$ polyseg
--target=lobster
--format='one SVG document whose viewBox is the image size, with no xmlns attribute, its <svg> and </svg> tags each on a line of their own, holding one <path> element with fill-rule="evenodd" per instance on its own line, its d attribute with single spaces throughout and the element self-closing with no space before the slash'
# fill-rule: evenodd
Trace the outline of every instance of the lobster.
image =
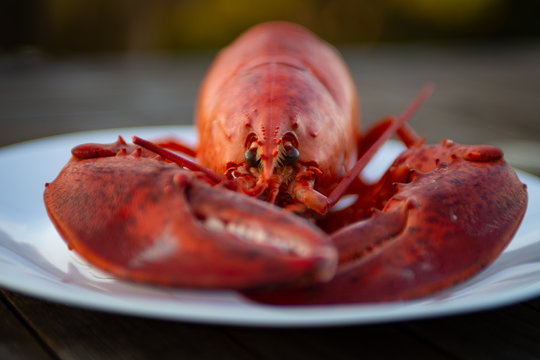
<svg viewBox="0 0 540 360">
<path fill-rule="evenodd" d="M 501 253 L 519 227 L 527 205 L 527 191 L 498 148 L 487 145 L 460 145 L 446 139 L 437 145 L 427 145 L 406 122 L 431 92 L 431 85 L 424 88 L 399 117 L 386 117 L 361 136 L 359 130 L 359 108 L 355 85 L 341 56 L 334 48 L 300 26 L 283 22 L 270 22 L 252 27 L 218 55 L 200 89 L 195 118 L 199 138 L 197 150 L 169 138 L 154 142 L 135 137 L 130 145 L 121 138 L 110 144 L 81 144 L 72 149 L 72 157 L 54 181 L 45 185 L 44 201 L 50 218 L 70 248 L 92 264 L 120 278 L 157 285 L 236 290 L 252 300 L 274 304 L 317 304 L 395 301 L 428 295 L 467 279 L 491 263 Z M 377 182 L 367 184 L 359 174 L 384 142 L 396 133 L 406 148 Z M 354 196 L 350 203 L 338 209 L 337 204 L 346 195 Z"/>
</svg>

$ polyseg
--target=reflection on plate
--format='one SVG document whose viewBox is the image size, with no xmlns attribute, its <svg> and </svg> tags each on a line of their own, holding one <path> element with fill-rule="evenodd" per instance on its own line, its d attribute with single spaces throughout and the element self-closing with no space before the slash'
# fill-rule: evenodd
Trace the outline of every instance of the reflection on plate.
<svg viewBox="0 0 540 360">
<path fill-rule="evenodd" d="M 193 127 L 154 127 L 110 130 L 71 134 L 28 142 L 0 149 L 0 166 L 4 175 L 0 178 L 2 193 L 0 200 L 0 286 L 27 294 L 71 305 L 133 315 L 211 323 L 265 326 L 312 326 L 374 323 L 460 313 L 504 305 L 528 299 L 540 294 L 540 222 L 540 178 L 519 172 L 520 179 L 528 185 L 529 206 L 521 227 L 509 246 L 494 264 L 470 280 L 452 289 L 421 300 L 370 305 L 276 307 L 252 303 L 233 292 L 196 291 L 146 286 L 119 281 L 93 268 L 68 250 L 47 217 L 42 198 L 45 182 L 53 180 L 70 156 L 69 150 L 75 145 L 86 142 L 114 142 L 119 133 L 127 138 L 135 134 L 149 138 L 174 134 L 190 141 L 194 141 Z M 389 142 L 378 155 L 377 165 L 372 165 L 365 171 L 376 177 L 401 149 L 399 143 Z"/>
</svg>

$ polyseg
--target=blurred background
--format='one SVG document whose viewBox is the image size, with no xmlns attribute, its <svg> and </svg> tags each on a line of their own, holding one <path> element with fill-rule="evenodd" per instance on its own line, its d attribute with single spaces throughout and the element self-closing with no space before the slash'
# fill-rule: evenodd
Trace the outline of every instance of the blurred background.
<svg viewBox="0 0 540 360">
<path fill-rule="evenodd" d="M 435 82 L 436 92 L 409 122 L 432 143 L 447 137 L 462 143 L 486 143 L 501 146 L 513 165 L 540 174 L 540 23 L 540 0 L 275 0 L 271 1 L 239 0 L 0 0 L 0 146 L 51 135 L 86 130 L 139 126 L 191 124 L 199 85 L 216 52 L 250 26 L 267 20 L 288 20 L 305 26 L 337 47 L 343 54 L 359 90 L 363 127 L 389 113 L 398 114 L 427 81 Z"/>
<path fill-rule="evenodd" d="M 508 40 L 514 38 L 537 38 L 540 34 L 540 0 L 364 0 L 279 0 L 267 1 L 245 0 L 63 0 L 1 0 L 0 5 L 0 45 L 3 52 L 37 50 L 49 53 L 136 52 L 159 51 L 176 52 L 200 49 L 212 49 L 221 47 L 247 28 L 259 22 L 278 19 L 296 22 L 307 27 L 334 44 L 365 44 L 420 41 L 440 42 L 481 39 Z"/>
</svg>

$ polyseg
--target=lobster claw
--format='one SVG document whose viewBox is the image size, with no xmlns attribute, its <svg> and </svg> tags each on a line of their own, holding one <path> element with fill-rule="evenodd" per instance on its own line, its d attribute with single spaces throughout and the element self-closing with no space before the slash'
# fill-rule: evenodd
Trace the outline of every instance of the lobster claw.
<svg viewBox="0 0 540 360">
<path fill-rule="evenodd" d="M 318 281 L 330 279 L 335 273 L 337 258 L 336 250 L 326 235 L 311 224 L 293 215 L 276 210 L 269 205 L 235 192 L 209 185 L 192 173 L 159 159 L 144 157 L 138 156 L 109 156 L 86 159 L 72 159 L 53 182 L 47 185 L 44 195 L 46 207 L 50 217 L 70 248 L 94 265 L 119 277 L 148 283 L 206 288 L 250 288 L 295 281 Z"/>
<path fill-rule="evenodd" d="M 500 150 L 490 146 L 464 146 L 445 141 L 437 146 L 427 146 L 404 152 L 393 165 L 403 165 L 423 172 L 414 172 L 407 182 L 396 186 L 397 191 L 386 203 L 382 210 L 375 212 L 373 216 L 336 231 L 331 236 L 340 254 L 340 264 L 336 276 L 329 282 L 304 286 L 291 286 L 280 289 L 246 292 L 246 296 L 254 300 L 274 304 L 311 304 L 376 302 L 402 300 L 420 297 L 449 287 L 465 280 L 493 262 L 511 240 L 523 218 L 527 203 L 526 185 L 522 184 L 513 169 L 504 161 Z"/>
</svg>

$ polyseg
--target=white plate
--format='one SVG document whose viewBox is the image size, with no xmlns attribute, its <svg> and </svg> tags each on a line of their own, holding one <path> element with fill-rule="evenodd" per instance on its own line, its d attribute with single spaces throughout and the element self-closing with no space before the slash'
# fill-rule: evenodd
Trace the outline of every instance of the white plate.
<svg viewBox="0 0 540 360">
<path fill-rule="evenodd" d="M 72 134 L 32 141 L 0 149 L 0 192 L 0 286 L 23 293 L 71 305 L 133 315 L 210 323 L 265 326 L 312 326 L 374 323 L 460 313 L 491 308 L 529 299 L 540 294 L 540 191 L 540 179 L 527 174 L 519 173 L 521 180 L 528 185 L 529 207 L 519 231 L 509 246 L 494 264 L 467 282 L 455 288 L 421 300 L 370 305 L 311 306 L 282 307 L 262 305 L 250 302 L 233 292 L 194 291 L 146 286 L 119 281 L 91 267 L 67 248 L 48 219 L 42 199 L 45 182 L 52 181 L 69 158 L 71 147 L 83 142 L 113 142 L 120 133 L 128 139 L 134 134 L 151 138 L 173 134 L 194 141 L 193 127 L 155 127 L 110 130 Z M 389 142 L 378 157 L 378 164 L 387 164 L 400 149 L 400 144 Z M 386 165 L 370 166 L 369 171 L 373 176 L 384 170 Z"/>
</svg>

